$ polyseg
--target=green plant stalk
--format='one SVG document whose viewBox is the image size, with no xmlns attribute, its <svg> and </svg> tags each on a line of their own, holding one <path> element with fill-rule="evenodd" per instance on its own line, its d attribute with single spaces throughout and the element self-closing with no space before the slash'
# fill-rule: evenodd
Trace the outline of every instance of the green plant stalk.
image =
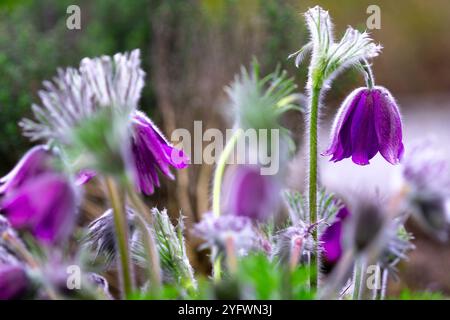
<svg viewBox="0 0 450 320">
<path fill-rule="evenodd" d="M 132 295 L 134 287 L 129 247 L 128 236 L 128 224 L 125 209 L 123 196 L 114 177 L 106 177 L 105 182 L 108 195 L 113 211 L 113 215 L 114 219 L 116 240 L 118 249 L 120 266 L 119 267 L 120 281 L 122 297 L 126 299 Z"/>
<path fill-rule="evenodd" d="M 213 201 L 212 205 L 213 209 L 213 213 L 216 217 L 220 217 L 220 202 L 221 190 L 222 182 L 227 161 L 233 151 L 236 144 L 243 131 L 242 129 L 236 129 L 229 141 L 227 143 L 224 149 L 219 158 L 216 168 L 214 177 L 213 188 Z"/>
<path fill-rule="evenodd" d="M 311 226 L 317 223 L 317 200 L 318 178 L 318 126 L 319 104 L 321 86 L 316 80 L 313 84 L 310 97 L 310 108 L 309 131 L 309 175 L 308 179 L 309 205 L 309 222 Z M 318 241 L 318 228 L 313 228 L 314 250 L 314 260 L 311 265 L 310 281 L 310 285 L 312 289 L 317 287 L 319 273 L 318 272 L 320 265 L 320 254 L 317 241 Z"/>
<path fill-rule="evenodd" d="M 237 129 L 227 143 L 224 149 L 219 158 L 216 168 L 214 177 L 213 188 L 213 200 L 212 207 L 214 216 L 218 217 L 220 216 L 221 196 L 221 190 L 222 182 L 226 166 L 227 161 L 233 151 L 236 144 L 243 131 L 242 129 Z M 213 252 L 212 256 L 213 262 L 213 277 L 215 281 L 220 281 L 221 277 L 222 268 L 221 267 L 221 258 L 218 252 Z"/>
<path fill-rule="evenodd" d="M 146 222 L 149 226 L 153 226 L 153 219 L 151 213 L 148 212 L 148 208 L 143 202 L 141 198 L 137 195 L 130 183 L 127 183 L 128 193 L 131 202 L 137 211 L 138 217 L 138 227 L 139 227 L 143 237 L 143 242 L 148 260 L 149 266 L 148 272 L 151 282 L 151 288 L 154 293 L 159 292 L 162 283 L 161 274 L 161 269 L 158 249 L 152 231 L 146 226 Z"/>
<path fill-rule="evenodd" d="M 382 284 L 380 292 L 379 300 L 384 300 L 386 296 L 386 294 L 388 283 L 389 271 L 388 269 L 384 269 L 383 271 L 382 269 Z"/>
<path fill-rule="evenodd" d="M 352 298 L 353 300 L 357 300 L 359 299 L 359 295 L 361 283 L 362 269 L 362 261 L 359 259 L 358 258 L 355 262 L 354 267 L 354 271 L 353 280 L 354 288 Z"/>
<path fill-rule="evenodd" d="M 372 70 L 367 60 L 363 60 L 362 64 L 363 70 L 364 70 L 366 74 L 365 75 L 366 86 L 370 89 L 374 88 L 375 82 Z"/>
</svg>

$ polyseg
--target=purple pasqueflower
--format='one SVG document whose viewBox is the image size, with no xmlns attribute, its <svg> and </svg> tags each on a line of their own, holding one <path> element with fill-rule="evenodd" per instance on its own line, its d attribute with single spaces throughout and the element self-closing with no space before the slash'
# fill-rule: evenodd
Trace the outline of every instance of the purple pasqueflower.
<svg viewBox="0 0 450 320">
<path fill-rule="evenodd" d="M 21 266 L 17 265 L 0 265 L 0 300 L 10 300 L 17 299 L 21 298 L 26 291 L 29 283 L 28 278 L 25 271 Z"/>
<path fill-rule="evenodd" d="M 13 227 L 17 229 L 24 229 L 28 230 L 40 241 L 47 244 L 52 244 L 65 238 L 69 235 L 74 225 L 76 209 L 76 196 L 75 191 L 67 179 L 63 174 L 55 173 L 44 173 L 33 179 L 31 179 L 19 187 L 6 194 L 0 203 L 0 213 L 6 216 Z"/>
<path fill-rule="evenodd" d="M 361 165 L 367 165 L 372 158 L 379 152 L 390 164 L 397 164 L 401 159 L 404 151 L 404 147 L 402 141 L 402 123 L 398 107 L 394 99 L 388 90 L 380 86 L 376 86 L 371 89 L 364 87 L 354 90 L 346 99 L 343 103 L 335 119 L 331 134 L 332 141 L 329 147 L 322 155 L 332 156 L 331 161 L 336 162 L 346 158 L 352 157 L 352 161 L 356 164 Z"/>
<path fill-rule="evenodd" d="M 25 154 L 12 170 L 6 175 L 0 179 L 0 195 L 4 195 L 19 187 L 28 181 L 44 173 L 55 172 L 52 164 L 56 157 L 46 145 L 38 145 L 33 147 L 28 151 Z M 92 170 L 82 170 L 76 174 L 75 185 L 81 185 L 86 183 L 96 175 Z"/>
<path fill-rule="evenodd" d="M 51 168 L 51 155 L 47 147 L 43 145 L 39 145 L 30 149 L 7 175 L 0 179 L 0 196 L 14 189 L 19 187 L 31 179 L 43 173 L 48 172 Z"/>
<path fill-rule="evenodd" d="M 170 166 L 179 169 L 185 168 L 188 163 L 188 159 L 183 151 L 172 146 L 149 118 L 142 112 L 136 111 L 132 118 L 132 139 L 131 144 L 134 169 L 139 190 L 146 195 L 153 194 L 155 186 L 160 187 L 158 175 L 158 170 L 171 179 L 175 179 L 170 170 Z"/>
<path fill-rule="evenodd" d="M 335 221 L 325 230 L 320 239 L 322 244 L 323 253 L 323 257 L 326 264 L 333 265 L 338 262 L 342 255 L 342 233 L 343 225 L 345 221 L 350 215 L 348 210 L 344 205 L 339 211 L 336 216 Z"/>
<path fill-rule="evenodd" d="M 266 220 L 269 216 L 275 212 L 279 199 L 279 192 L 278 183 L 274 176 L 262 175 L 258 166 L 239 166 L 228 171 L 224 186 L 224 212 L 231 215 L 247 217 L 253 220 L 260 221 Z"/>
</svg>

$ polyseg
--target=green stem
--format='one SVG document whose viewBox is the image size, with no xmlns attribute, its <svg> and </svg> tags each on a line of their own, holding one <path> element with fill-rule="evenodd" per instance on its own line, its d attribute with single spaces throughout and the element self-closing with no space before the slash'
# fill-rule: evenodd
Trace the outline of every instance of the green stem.
<svg viewBox="0 0 450 320">
<path fill-rule="evenodd" d="M 375 83 L 373 73 L 371 68 L 370 65 L 367 60 L 364 59 L 362 63 L 362 66 L 366 74 L 365 76 L 366 84 L 369 89 L 371 89 L 373 88 Z"/>
<path fill-rule="evenodd" d="M 120 264 L 119 268 L 121 291 L 124 299 L 128 298 L 132 294 L 134 285 L 133 284 L 129 250 L 128 233 L 128 225 L 124 203 L 123 195 L 120 191 L 117 183 L 114 178 L 108 176 L 105 180 L 106 187 L 111 204 L 112 207 L 116 234 L 116 239 L 118 250 Z"/>
<path fill-rule="evenodd" d="M 213 209 L 213 213 L 216 217 L 220 217 L 220 205 L 221 187 L 224 173 L 227 161 L 233 151 L 236 144 L 243 131 L 242 129 L 237 129 L 233 134 L 229 141 L 227 143 L 223 151 L 220 156 L 216 167 L 213 185 L 213 203 L 212 205 Z"/>
<path fill-rule="evenodd" d="M 137 211 L 137 218 L 138 226 L 142 234 L 142 239 L 149 265 L 147 270 L 151 283 L 151 288 L 154 293 L 158 293 L 162 282 L 159 254 L 153 233 L 151 229 L 147 226 L 153 226 L 153 218 L 147 207 L 143 202 L 141 198 L 137 195 L 132 186 L 128 182 L 128 193 L 129 199 Z"/>
<path fill-rule="evenodd" d="M 354 269 L 353 283 L 354 287 L 352 298 L 354 300 L 358 300 L 359 298 L 359 294 L 361 282 L 362 268 L 362 262 L 360 259 L 356 259 L 358 260 L 355 260 Z"/>
<path fill-rule="evenodd" d="M 321 86 L 317 85 L 313 85 L 311 93 L 309 132 L 309 213 L 310 225 L 316 224 L 317 220 L 317 199 L 318 177 L 318 165 L 317 161 L 318 155 L 318 124 L 319 102 Z M 314 250 L 314 260 L 311 266 L 310 282 L 311 288 L 317 287 L 319 273 L 318 272 L 320 264 L 320 253 L 318 249 L 318 228 L 313 228 Z"/>
<path fill-rule="evenodd" d="M 216 168 L 214 177 L 213 188 L 213 201 L 212 205 L 213 213 L 216 217 L 220 217 L 220 209 L 221 201 L 220 199 L 222 182 L 226 166 L 227 161 L 233 151 L 236 144 L 239 138 L 242 134 L 243 130 L 239 128 L 235 131 L 230 139 L 227 143 L 224 149 L 219 158 Z M 213 277 L 215 281 L 220 281 L 221 277 L 221 258 L 219 252 L 213 252 L 212 256 L 213 260 Z"/>
</svg>

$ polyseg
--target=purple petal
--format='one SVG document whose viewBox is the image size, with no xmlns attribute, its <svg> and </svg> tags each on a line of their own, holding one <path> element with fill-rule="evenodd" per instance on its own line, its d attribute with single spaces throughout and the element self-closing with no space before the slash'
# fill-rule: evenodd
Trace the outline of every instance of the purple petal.
<svg viewBox="0 0 450 320">
<path fill-rule="evenodd" d="M 53 174 L 44 174 L 28 182 L 18 189 L 6 195 L 1 204 L 1 212 L 7 217 L 14 228 L 21 229 L 26 229 L 32 232 L 35 237 L 44 243 L 51 244 L 67 237 L 70 233 L 75 221 L 76 201 L 76 197 L 73 189 L 64 176 L 52 173 Z"/>
<path fill-rule="evenodd" d="M 339 110 L 334 122 L 331 134 L 332 141 L 329 147 L 322 155 L 329 156 L 327 155 L 332 155 L 331 161 L 336 162 L 351 156 L 352 149 L 351 138 L 351 123 L 354 112 L 364 92 L 364 88 L 360 88 L 353 91 L 345 100 Z"/>
<path fill-rule="evenodd" d="M 28 285 L 28 279 L 26 274 L 22 267 L 14 265 L 2 265 L 0 268 L 0 300 L 7 300 L 18 299 L 24 294 L 27 289 Z"/>
<path fill-rule="evenodd" d="M 365 165 L 369 164 L 369 160 L 373 158 L 378 151 L 378 143 L 374 120 L 374 104 L 372 92 L 370 91 L 362 96 L 355 111 L 352 121 L 351 133 L 352 141 L 352 159 L 354 163 L 361 165 Z"/>
<path fill-rule="evenodd" d="M 342 207 L 339 211 L 336 216 L 336 221 L 332 225 L 328 227 L 322 235 L 321 239 L 323 250 L 323 255 L 326 262 L 332 264 L 336 263 L 342 255 L 342 232 L 343 224 L 350 215 L 350 213 L 346 207 Z"/>
<path fill-rule="evenodd" d="M 43 145 L 39 145 L 30 149 L 21 159 L 13 169 L 12 171 L 2 178 L 0 180 L 0 195 L 2 195 L 9 191 L 19 187 L 28 180 L 42 173 L 48 172 L 50 168 L 50 154 L 47 147 Z"/>
<path fill-rule="evenodd" d="M 82 185 L 88 182 L 94 177 L 96 176 L 96 172 L 92 170 L 88 169 L 84 169 L 80 171 L 79 171 L 77 175 L 76 176 L 75 184 L 78 186 Z"/>
<path fill-rule="evenodd" d="M 132 150 L 135 168 L 135 173 L 139 188 L 143 193 L 148 195 L 154 193 L 154 187 L 160 185 L 158 174 L 158 170 L 170 179 L 174 179 L 174 175 L 170 172 L 170 166 L 180 169 L 185 168 L 188 164 L 188 159 L 182 150 L 176 149 L 166 140 L 162 134 L 149 118 L 141 112 L 136 112 L 133 118 L 133 127 Z"/>
<path fill-rule="evenodd" d="M 399 111 L 395 101 L 387 89 L 381 87 L 377 87 L 377 91 L 374 99 L 375 127 L 381 155 L 391 164 L 397 164 L 401 159 L 404 151 L 404 147 L 402 141 L 402 125 Z"/>
<path fill-rule="evenodd" d="M 259 167 L 243 166 L 239 166 L 237 168 L 231 169 L 227 173 L 224 185 L 224 190 L 225 200 L 224 211 L 233 215 L 247 217 L 254 220 L 264 221 L 269 215 L 275 211 L 278 204 L 279 196 L 279 192 L 278 183 L 273 176 L 261 175 Z"/>
</svg>

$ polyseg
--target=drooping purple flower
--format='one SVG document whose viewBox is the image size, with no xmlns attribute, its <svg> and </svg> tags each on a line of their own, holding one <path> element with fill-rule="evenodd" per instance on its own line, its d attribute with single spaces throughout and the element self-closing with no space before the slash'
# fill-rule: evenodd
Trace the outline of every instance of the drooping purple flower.
<svg viewBox="0 0 450 320">
<path fill-rule="evenodd" d="M 10 300 L 17 299 L 21 298 L 26 291 L 28 287 L 29 282 L 25 270 L 21 266 L 17 265 L 0 265 L 0 300 Z"/>
<path fill-rule="evenodd" d="M 361 165 L 367 165 L 372 158 L 379 152 L 390 164 L 397 164 L 401 159 L 404 151 L 404 147 L 402 141 L 402 123 L 398 107 L 394 99 L 388 90 L 378 85 L 371 89 L 363 87 L 355 90 L 349 95 L 342 105 L 335 119 L 331 134 L 332 141 L 329 147 L 322 155 L 332 156 L 331 161 L 336 162 L 346 158 L 352 157 L 352 161 L 356 164 Z"/>
<path fill-rule="evenodd" d="M 0 203 L 0 212 L 6 216 L 13 227 L 17 229 L 24 229 L 28 230 L 38 239 L 44 243 L 51 244 L 64 239 L 69 235 L 74 224 L 76 207 L 76 197 L 74 189 L 64 175 L 56 173 L 44 173 L 33 179 L 31 179 L 18 188 L 7 193 Z"/>
<path fill-rule="evenodd" d="M 329 265 L 333 265 L 338 262 L 342 254 L 342 233 L 343 225 L 345 221 L 350 215 L 348 210 L 344 205 L 339 211 L 336 216 L 335 220 L 325 231 L 322 235 L 320 239 L 322 243 L 323 252 L 323 256 L 325 263 Z"/>
<path fill-rule="evenodd" d="M 48 172 L 51 168 L 51 156 L 47 146 L 39 145 L 30 149 L 7 175 L 0 179 L 0 196 L 12 190 L 21 186 L 29 180 L 43 173 Z"/>
<path fill-rule="evenodd" d="M 131 145 L 133 158 L 134 168 L 138 187 L 142 193 L 149 195 L 154 192 L 154 187 L 160 187 L 158 175 L 158 170 L 171 179 L 175 179 L 170 170 L 170 166 L 178 169 L 182 169 L 186 167 L 188 163 L 188 159 L 182 150 L 177 149 L 170 144 L 159 130 L 153 123 L 143 112 L 136 111 L 132 119 L 132 141 Z"/>
<path fill-rule="evenodd" d="M 262 175 L 258 166 L 239 166 L 228 171 L 224 186 L 224 212 L 233 215 L 247 217 L 253 220 L 259 221 L 263 221 L 273 214 L 278 204 L 279 198 L 279 192 L 278 183 L 274 176 Z"/>
<path fill-rule="evenodd" d="M 34 140 L 40 140 L 57 145 L 56 149 L 73 149 L 78 163 L 82 167 L 76 178 L 76 185 L 85 183 L 102 170 L 110 170 L 109 166 L 101 167 L 106 163 L 112 162 L 118 158 L 121 170 L 123 163 L 131 164 L 131 171 L 134 171 L 138 187 L 145 195 L 153 194 L 155 186 L 159 186 L 158 171 L 171 178 L 170 166 L 180 169 L 186 167 L 188 161 L 184 153 L 170 145 L 149 118 L 137 110 L 144 82 L 145 74 L 141 67 L 140 50 L 134 50 L 128 53 L 83 59 L 78 69 L 71 68 L 61 69 L 53 80 L 44 82 L 44 89 L 39 92 L 41 104 L 32 107 L 36 120 L 23 119 L 20 123 L 25 135 Z M 112 144 L 103 150 L 97 147 L 91 148 L 89 144 L 94 139 L 81 139 L 85 124 L 97 119 L 101 119 L 103 115 L 119 115 L 117 121 L 112 121 L 112 125 L 106 129 L 101 126 L 94 126 L 100 137 L 108 137 L 106 142 Z M 126 145 L 131 140 L 131 151 Z M 104 153 L 108 161 L 103 160 Z"/>
</svg>

